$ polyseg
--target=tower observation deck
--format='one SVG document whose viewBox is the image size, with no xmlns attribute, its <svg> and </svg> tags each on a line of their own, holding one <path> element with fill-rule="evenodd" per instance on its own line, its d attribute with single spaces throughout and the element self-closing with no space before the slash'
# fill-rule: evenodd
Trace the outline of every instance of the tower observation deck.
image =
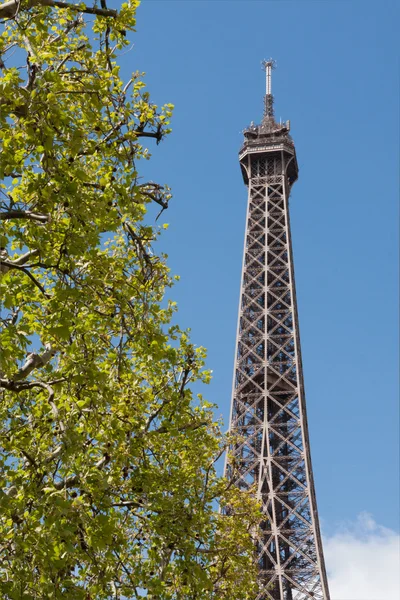
<svg viewBox="0 0 400 600">
<path fill-rule="evenodd" d="M 254 489 L 261 503 L 264 519 L 254 536 L 259 573 L 260 591 L 255 600 L 330 600 L 321 540 L 311 461 L 303 378 L 288 203 L 291 187 L 299 175 L 294 144 L 289 132 L 291 123 L 278 124 L 274 117 L 271 77 L 274 61 L 263 62 L 266 72 L 266 89 L 263 120 L 260 125 L 251 124 L 244 132 L 244 142 L 238 154 L 244 181 L 248 188 L 247 216 L 231 412 L 230 431 L 239 435 L 238 440 L 231 446 L 226 465 L 226 476 L 243 490 Z"/>
</svg>

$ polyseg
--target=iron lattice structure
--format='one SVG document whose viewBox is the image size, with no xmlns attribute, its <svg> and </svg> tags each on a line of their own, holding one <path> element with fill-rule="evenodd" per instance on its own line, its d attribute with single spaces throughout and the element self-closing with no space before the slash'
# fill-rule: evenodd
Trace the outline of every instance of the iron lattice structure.
<svg viewBox="0 0 400 600">
<path fill-rule="evenodd" d="M 279 124 L 274 120 L 271 87 L 272 61 L 266 62 L 267 80 L 264 115 L 261 125 L 252 125 L 244 131 L 244 143 L 239 155 L 244 180 L 248 188 L 248 206 L 237 339 L 237 350 L 232 400 L 230 430 L 239 435 L 238 441 L 231 447 L 225 473 L 242 489 L 256 488 L 265 518 L 255 536 L 255 541 L 259 572 L 260 592 L 256 600 L 330 600 L 319 526 L 310 452 L 303 379 L 288 204 L 290 190 L 299 175 L 294 144 L 289 134 L 290 123 Z"/>
</svg>

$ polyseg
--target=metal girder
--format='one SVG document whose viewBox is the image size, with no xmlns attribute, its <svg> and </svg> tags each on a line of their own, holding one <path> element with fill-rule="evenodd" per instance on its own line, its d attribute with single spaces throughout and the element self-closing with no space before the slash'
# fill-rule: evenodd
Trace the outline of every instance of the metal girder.
<svg viewBox="0 0 400 600">
<path fill-rule="evenodd" d="M 267 114 L 260 126 L 253 125 L 245 131 L 245 141 L 239 155 L 244 179 L 248 186 L 248 206 L 234 377 L 230 430 L 239 435 L 238 440 L 230 449 L 225 472 L 242 490 L 255 489 L 265 517 L 254 537 L 258 563 L 261 591 L 255 600 L 329 600 L 329 595 L 318 518 L 310 454 L 302 369 L 289 218 L 288 202 L 291 185 L 297 178 L 297 165 L 294 146 L 289 134 L 289 124 L 279 125 Z"/>
</svg>

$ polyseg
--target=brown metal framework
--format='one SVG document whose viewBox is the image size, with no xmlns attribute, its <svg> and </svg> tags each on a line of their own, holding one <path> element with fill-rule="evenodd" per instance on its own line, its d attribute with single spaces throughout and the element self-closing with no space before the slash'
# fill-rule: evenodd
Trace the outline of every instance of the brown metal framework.
<svg viewBox="0 0 400 600">
<path fill-rule="evenodd" d="M 263 122 L 258 126 L 252 125 L 244 131 L 245 140 L 239 155 L 244 180 L 248 188 L 248 206 L 237 339 L 237 350 L 232 399 L 230 430 L 240 435 L 239 440 L 231 449 L 226 468 L 227 478 L 234 477 L 236 485 L 245 490 L 255 486 L 265 518 L 255 536 L 261 591 L 256 600 L 330 600 L 319 526 L 311 461 L 305 402 L 293 264 L 288 204 L 291 186 L 297 178 L 298 170 L 294 145 L 289 133 L 289 121 L 282 125 L 274 121 L 271 88 L 272 61 L 266 61 L 267 85 Z"/>
</svg>

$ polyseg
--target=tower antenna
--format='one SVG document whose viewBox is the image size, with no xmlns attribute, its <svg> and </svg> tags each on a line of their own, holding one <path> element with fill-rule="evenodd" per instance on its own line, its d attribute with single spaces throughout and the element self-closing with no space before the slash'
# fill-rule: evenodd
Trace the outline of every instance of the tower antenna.
<svg viewBox="0 0 400 600">
<path fill-rule="evenodd" d="M 265 98 L 264 115 L 267 117 L 273 117 L 274 115 L 273 103 L 274 101 L 272 93 L 272 70 L 276 68 L 276 61 L 271 58 L 270 59 L 262 61 L 262 67 L 266 73 L 266 91 Z"/>
</svg>

